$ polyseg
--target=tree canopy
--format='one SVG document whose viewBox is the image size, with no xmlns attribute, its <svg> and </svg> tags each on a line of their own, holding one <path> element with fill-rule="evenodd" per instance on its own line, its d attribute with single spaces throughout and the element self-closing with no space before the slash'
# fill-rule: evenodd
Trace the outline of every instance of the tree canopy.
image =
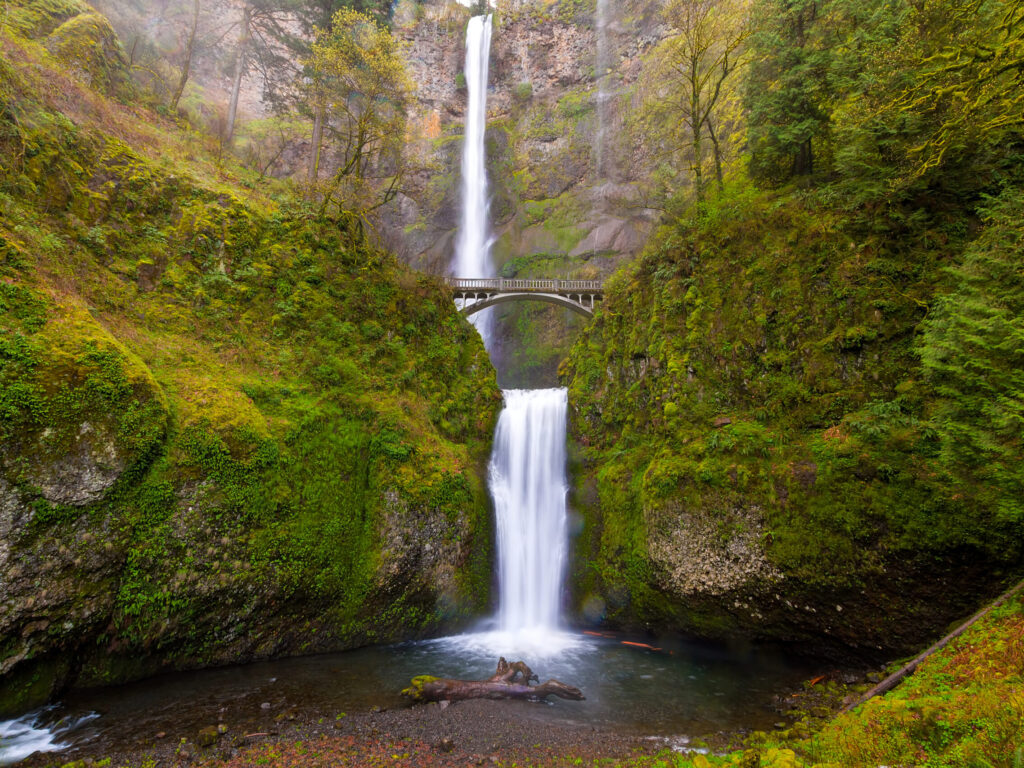
<svg viewBox="0 0 1024 768">
<path fill-rule="evenodd" d="M 370 209 L 391 200 L 401 174 L 401 154 L 406 135 L 406 113 L 412 97 L 413 86 L 408 74 L 400 44 L 388 30 L 370 16 L 349 8 L 335 12 L 329 29 L 319 29 L 305 68 L 303 88 L 315 113 L 321 116 L 337 160 L 337 170 L 324 189 L 324 211 L 332 205 L 344 209 L 372 196 L 377 199 Z"/>
</svg>

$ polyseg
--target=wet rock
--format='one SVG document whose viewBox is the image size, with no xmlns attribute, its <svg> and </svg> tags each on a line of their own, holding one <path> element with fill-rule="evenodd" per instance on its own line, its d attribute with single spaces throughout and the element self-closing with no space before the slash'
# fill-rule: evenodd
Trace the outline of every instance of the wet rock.
<svg viewBox="0 0 1024 768">
<path fill-rule="evenodd" d="M 796 462 L 791 469 L 791 473 L 794 479 L 806 490 L 811 488 L 815 485 L 817 477 L 817 464 L 811 461 Z"/>
<path fill-rule="evenodd" d="M 451 738 L 447 737 L 443 737 L 438 741 L 436 746 L 439 751 L 447 753 L 452 751 L 455 746 L 454 742 Z"/>
<path fill-rule="evenodd" d="M 746 507 L 726 502 L 721 508 L 703 510 L 686 508 L 678 504 L 669 504 L 660 509 L 650 509 L 646 514 L 650 534 L 649 549 L 652 561 L 658 567 L 660 586 L 668 592 L 684 596 L 719 596 L 755 585 L 764 585 L 780 580 L 781 574 L 767 558 L 764 551 L 765 526 L 761 510 L 753 506 Z M 739 602 L 733 607 L 755 618 L 756 607 L 748 602 Z"/>
<path fill-rule="evenodd" d="M 176 754 L 179 759 L 183 761 L 190 762 L 196 758 L 196 751 L 194 746 L 187 742 L 187 740 L 183 739 L 181 743 L 177 749 Z"/>
<path fill-rule="evenodd" d="M 28 466 L 28 478 L 47 501 L 75 506 L 82 506 L 101 499 L 121 475 L 127 463 L 128 454 L 119 442 L 115 433 L 115 425 L 98 422 L 81 422 L 65 451 Z"/>
</svg>

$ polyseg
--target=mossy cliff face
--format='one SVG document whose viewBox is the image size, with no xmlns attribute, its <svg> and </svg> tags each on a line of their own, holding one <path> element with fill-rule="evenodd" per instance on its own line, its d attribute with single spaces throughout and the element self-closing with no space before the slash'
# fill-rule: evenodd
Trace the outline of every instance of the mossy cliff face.
<svg viewBox="0 0 1024 768">
<path fill-rule="evenodd" d="M 979 239 L 968 242 L 962 227 L 943 229 L 941 222 L 914 244 L 849 234 L 831 211 L 796 198 L 732 190 L 682 224 L 664 229 L 637 263 L 615 277 L 598 317 L 583 333 L 563 371 L 570 393 L 572 428 L 579 443 L 573 504 L 585 521 L 576 545 L 574 584 L 578 609 L 586 619 L 625 626 L 680 630 L 718 638 L 774 638 L 841 655 L 907 652 L 967 612 L 1021 566 L 1020 478 L 1007 473 L 1020 441 L 989 422 L 984 442 L 994 453 L 989 467 L 955 458 L 966 424 L 986 423 L 972 405 L 952 416 L 950 387 L 921 363 L 940 354 L 949 370 L 972 368 L 950 329 L 949 313 L 965 299 L 937 299 L 955 280 L 941 269 L 974 249 L 991 256 L 994 243 L 1014 238 L 1010 224 L 991 225 Z M 1017 402 L 1011 389 L 989 392 L 988 403 Z"/>
<path fill-rule="evenodd" d="M 633 107 L 630 92 L 641 72 L 643 53 L 661 37 L 657 4 L 640 0 L 615 4 L 605 25 L 598 29 L 594 2 L 525 0 L 502 4 L 495 15 L 488 100 L 488 165 L 495 196 L 491 209 L 497 238 L 495 253 L 499 266 L 511 258 L 547 253 L 578 256 L 630 256 L 640 251 L 654 216 L 641 205 L 649 169 L 631 141 L 626 122 Z M 400 3 L 395 18 L 396 29 L 409 43 L 408 55 L 419 102 L 418 122 L 425 140 L 409 152 L 433 172 L 411 182 L 393 221 L 395 245 L 404 258 L 442 272 L 449 262 L 458 218 L 460 156 L 467 95 L 464 84 L 464 30 L 469 11 L 451 0 L 422 3 L 415 11 Z M 606 46 L 610 73 L 603 84 L 604 104 L 599 111 L 598 45 Z M 603 159 L 598 168 L 597 144 Z"/>
<path fill-rule="evenodd" d="M 232 172 L 203 164 L 202 149 L 154 117 L 147 122 L 101 95 L 108 81 L 62 63 L 65 47 L 11 35 L 0 59 L 0 714 L 24 710 L 68 686 L 115 682 L 154 672 L 341 648 L 438 632 L 487 609 L 490 583 L 490 528 L 481 472 L 500 399 L 492 369 L 475 332 L 455 311 L 444 289 L 366 244 L 354 222 L 317 220 L 243 187 Z"/>
<path fill-rule="evenodd" d="M 540 274 L 533 267 L 544 261 L 545 277 L 602 278 L 640 250 L 657 215 L 643 205 L 650 182 L 650 164 L 628 130 L 644 53 L 661 36 L 657 4 L 646 0 L 610 4 L 608 23 L 599 29 L 594 0 L 520 0 L 499 3 L 494 19 L 488 100 L 487 162 L 492 193 L 491 216 L 495 239 L 493 254 L 496 269 L 508 275 Z M 460 166 L 467 94 L 464 81 L 465 27 L 470 11 L 452 0 L 435 0 L 418 4 L 398 3 L 395 18 L 396 31 L 407 40 L 410 68 L 417 86 L 418 112 L 414 120 L 424 139 L 409 145 L 409 156 L 424 172 L 412 175 L 398 202 L 386 215 L 389 244 L 407 261 L 433 273 L 446 274 L 452 261 L 460 209 Z M 517 354 L 498 355 L 494 361 L 506 386 L 554 385 L 557 360 L 564 358 L 574 337 L 575 322 L 562 309 L 513 304 L 496 313 L 500 350 L 519 349 Z M 597 68 L 602 45 L 610 72 L 601 81 Z"/>
</svg>

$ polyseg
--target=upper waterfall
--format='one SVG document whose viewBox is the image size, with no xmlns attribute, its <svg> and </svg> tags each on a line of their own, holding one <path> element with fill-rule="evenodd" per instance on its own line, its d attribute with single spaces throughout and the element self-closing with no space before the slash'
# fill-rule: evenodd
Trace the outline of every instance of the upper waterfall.
<svg viewBox="0 0 1024 768">
<path fill-rule="evenodd" d="M 454 270 L 461 277 L 492 277 L 493 271 L 490 255 L 489 202 L 485 150 L 488 75 L 492 29 L 492 15 L 472 16 L 467 27 L 465 73 L 468 97 L 462 158 L 461 219 L 455 253 Z M 487 313 L 474 322 L 486 342 L 490 339 L 487 329 Z"/>
</svg>

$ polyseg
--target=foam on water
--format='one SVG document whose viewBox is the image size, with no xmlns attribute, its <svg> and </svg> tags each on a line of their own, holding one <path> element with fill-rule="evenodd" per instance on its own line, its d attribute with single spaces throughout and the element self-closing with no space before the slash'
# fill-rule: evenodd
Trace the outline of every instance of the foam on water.
<svg viewBox="0 0 1024 768">
<path fill-rule="evenodd" d="M 0 721 L 0 765 L 13 764 L 37 752 L 48 752 L 63 749 L 69 746 L 63 739 L 74 730 L 97 716 L 91 713 L 86 715 L 72 718 L 62 718 L 50 723 L 51 708 L 29 713 L 12 720 Z"/>
<path fill-rule="evenodd" d="M 557 657 L 592 652 L 595 647 L 581 635 L 557 630 L 535 628 L 516 631 L 491 630 L 446 637 L 434 642 L 456 654 L 477 657 L 481 660 L 495 660 L 501 656 L 514 660 L 542 661 Z"/>
</svg>

